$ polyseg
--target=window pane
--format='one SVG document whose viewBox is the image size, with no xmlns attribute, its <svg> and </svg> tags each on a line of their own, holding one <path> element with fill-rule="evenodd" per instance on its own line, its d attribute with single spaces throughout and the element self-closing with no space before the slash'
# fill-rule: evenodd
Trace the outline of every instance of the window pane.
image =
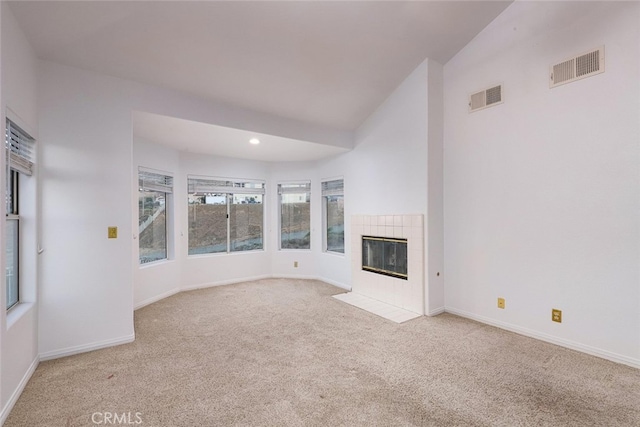
<svg viewBox="0 0 640 427">
<path fill-rule="evenodd" d="M 302 193 L 282 194 L 281 197 L 281 249 L 310 249 L 310 194 L 307 192 Z"/>
<path fill-rule="evenodd" d="M 224 252 L 227 252 L 227 199 L 226 194 L 189 193 L 188 198 L 189 249 L 188 251 L 189 255 Z"/>
<path fill-rule="evenodd" d="M 235 252 L 242 251 L 259 250 L 263 248 L 263 196 L 254 194 L 245 195 L 243 194 L 233 194 L 230 209 L 230 251 Z"/>
<path fill-rule="evenodd" d="M 19 299 L 18 268 L 18 239 L 19 221 L 16 219 L 8 219 L 6 223 L 6 305 L 7 310 L 17 303 Z"/>
<path fill-rule="evenodd" d="M 6 213 L 18 215 L 18 179 L 19 175 L 17 171 L 11 169 L 7 180 L 6 195 Z"/>
<path fill-rule="evenodd" d="M 326 196 L 326 216 L 327 226 L 326 233 L 327 251 L 344 253 L 344 196 Z"/>
<path fill-rule="evenodd" d="M 167 258 L 167 242 L 166 211 L 166 193 L 154 191 L 139 191 L 139 255 L 140 263 L 142 264 Z"/>
</svg>

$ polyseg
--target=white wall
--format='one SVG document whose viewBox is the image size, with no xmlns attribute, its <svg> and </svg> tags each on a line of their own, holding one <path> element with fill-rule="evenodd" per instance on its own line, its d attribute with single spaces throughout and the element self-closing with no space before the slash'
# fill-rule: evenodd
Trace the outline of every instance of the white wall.
<svg viewBox="0 0 640 427">
<path fill-rule="evenodd" d="M 638 171 L 640 128 L 639 3 L 605 2 L 515 2 L 445 66 L 445 230 L 446 310 L 640 367 L 640 320 L 639 227 L 640 189 Z M 606 73 L 549 90 L 548 66 L 605 44 Z M 469 114 L 467 110 L 468 94 L 502 82 L 505 104 Z M 563 310 L 563 323 L 551 323 L 551 308 Z M 497 297 L 506 297 L 506 310 L 495 306 Z"/>
<path fill-rule="evenodd" d="M 20 189 L 24 196 L 20 202 L 22 243 L 20 250 L 21 290 L 21 304 L 13 309 L 7 314 L 2 310 L 2 326 L 0 334 L 1 360 L 1 378 L 0 397 L 3 412 L 0 416 L 0 420 L 4 418 L 36 365 L 38 352 L 37 341 L 37 258 L 36 254 L 37 236 L 37 184 L 38 176 L 37 172 L 31 177 L 25 177 L 21 180 Z M 34 137 L 38 137 L 37 107 L 36 100 L 36 58 L 24 35 L 16 23 L 10 9 L 3 2 L 2 11 L 2 124 L 6 115 Z M 3 275 L 2 307 L 6 305 L 4 289 L 6 285 Z M 5 177 L 2 173 L 2 194 L 4 198 Z M 3 203 L 2 210 L 3 215 L 5 207 Z"/>
<path fill-rule="evenodd" d="M 37 169 L 32 177 L 23 176 L 20 180 L 20 219 L 21 234 L 20 259 L 20 304 L 7 313 L 3 308 L 0 312 L 0 425 L 4 420 L 38 363 L 37 326 L 38 311 L 37 306 L 37 257 L 36 253 L 38 224 L 38 197 L 37 188 L 38 174 Z M 0 5 L 1 25 L 1 108 L 0 121 L 4 129 L 5 117 L 8 117 L 32 136 L 38 138 L 38 130 L 36 92 L 36 57 L 6 3 Z M 6 307 L 6 287 L 5 276 L 1 275 L 2 289 L 0 297 L 0 307 Z M 6 174 L 0 174 L 0 198 L 4 201 L 6 184 Z M 6 213 L 5 203 L 1 203 L 0 214 L 4 217 Z M 5 163 L 5 151 L 1 150 L 0 162 Z M 1 241 L 5 241 L 4 228 L 2 226 Z M 1 268 L 4 272 L 5 260 L 3 254 Z"/>
<path fill-rule="evenodd" d="M 38 113 L 37 108 L 37 83 L 36 75 L 37 59 L 24 34 L 17 23 L 9 5 L 2 3 L 2 22 L 3 38 L 2 42 L 3 82 L 3 89 L 4 107 L 11 110 L 14 117 L 27 127 L 25 131 L 30 132 L 31 136 L 37 137 Z"/>
<path fill-rule="evenodd" d="M 357 130 L 354 150 L 348 154 L 350 161 L 350 184 L 353 191 L 350 201 L 353 213 L 370 215 L 409 214 L 426 213 L 427 203 L 427 144 L 428 138 L 427 113 L 427 94 L 428 60 L 419 65 Z"/>
<path fill-rule="evenodd" d="M 428 60 L 428 80 L 427 84 L 428 110 L 428 152 L 427 215 L 425 219 L 425 253 L 426 257 L 425 270 L 425 314 L 436 315 L 444 311 L 445 298 L 444 279 L 444 253 L 443 166 L 444 99 L 443 88 L 443 66 L 432 60 Z"/>
<path fill-rule="evenodd" d="M 114 79 L 41 61 L 39 79 L 40 137 L 42 142 L 40 161 L 42 184 L 42 243 L 45 250 L 41 257 L 40 351 L 43 358 L 50 358 L 132 340 L 134 336 L 133 323 L 133 300 L 131 182 L 132 160 L 131 102 L 127 88 Z M 107 239 L 108 226 L 118 226 L 118 239 Z"/>
</svg>

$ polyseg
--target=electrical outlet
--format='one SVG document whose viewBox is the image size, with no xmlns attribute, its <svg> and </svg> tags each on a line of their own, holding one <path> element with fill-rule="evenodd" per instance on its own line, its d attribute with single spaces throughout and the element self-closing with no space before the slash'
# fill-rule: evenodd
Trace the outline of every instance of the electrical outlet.
<svg viewBox="0 0 640 427">
<path fill-rule="evenodd" d="M 560 323 L 562 322 L 562 311 L 557 309 L 552 309 L 552 321 Z"/>
<path fill-rule="evenodd" d="M 109 226 L 108 229 L 108 237 L 109 239 L 113 239 L 117 238 L 118 232 L 118 231 L 117 227 L 113 226 Z"/>
<path fill-rule="evenodd" d="M 298 266 L 298 261 L 294 261 L 294 268 L 297 268 Z"/>
<path fill-rule="evenodd" d="M 497 303 L 498 308 L 503 309 L 505 309 L 505 299 L 503 298 L 498 298 Z"/>
</svg>

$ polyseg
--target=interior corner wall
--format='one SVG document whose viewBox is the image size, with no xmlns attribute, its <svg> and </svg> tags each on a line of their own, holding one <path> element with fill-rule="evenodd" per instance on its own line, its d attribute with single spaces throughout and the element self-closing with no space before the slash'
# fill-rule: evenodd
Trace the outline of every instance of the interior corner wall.
<svg viewBox="0 0 640 427">
<path fill-rule="evenodd" d="M 320 178 L 343 176 L 345 188 L 345 236 L 350 236 L 351 218 L 355 214 L 370 215 L 401 215 L 418 214 L 427 215 L 428 145 L 428 98 L 428 61 L 426 60 L 413 71 L 356 131 L 355 149 L 334 159 L 324 160 L 318 163 L 318 174 Z M 351 255 L 350 240 L 346 237 L 346 257 L 321 253 L 317 256 L 321 276 L 328 275 L 330 280 L 351 286 Z"/>
<path fill-rule="evenodd" d="M 638 216 L 640 209 L 639 149 L 640 131 L 640 3 L 634 2 L 515 2 L 444 67 L 445 109 L 444 185 L 446 310 L 538 338 L 621 362 L 640 367 L 640 234 Z M 601 46 L 605 45 L 605 73 L 549 89 L 549 66 Z M 505 103 L 469 114 L 468 95 L 496 84 L 502 84 Z M 562 323 L 551 322 L 552 307 L 563 311 Z M 506 298 L 506 309 L 497 309 L 497 297 Z"/>
<path fill-rule="evenodd" d="M 2 275 L 0 338 L 0 424 L 3 422 L 38 363 L 38 332 L 37 328 L 38 310 L 36 254 L 38 222 L 38 196 L 37 189 L 38 173 L 36 168 L 35 175 L 21 179 L 20 186 L 24 196 L 20 201 L 21 217 L 20 277 L 21 303 L 6 313 L 6 275 Z M 35 55 L 6 2 L 0 4 L 1 34 L 1 79 L 0 116 L 3 129 L 5 124 L 5 115 L 31 135 L 38 138 L 37 90 L 37 61 Z M 3 201 L 6 193 L 6 174 L 0 174 Z M 4 271 L 6 260 L 3 252 L 1 265 Z M 4 218 L 6 209 L 3 202 L 0 212 Z M 6 241 L 3 226 L 1 242 Z M 1 158 L 5 162 L 4 149 Z"/>
</svg>

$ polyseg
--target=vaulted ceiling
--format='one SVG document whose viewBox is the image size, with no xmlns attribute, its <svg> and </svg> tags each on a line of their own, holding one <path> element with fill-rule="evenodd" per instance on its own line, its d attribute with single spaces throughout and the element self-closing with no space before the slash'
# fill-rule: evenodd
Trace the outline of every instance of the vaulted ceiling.
<svg viewBox="0 0 640 427">
<path fill-rule="evenodd" d="M 119 77 L 181 91 L 236 106 L 334 129 L 352 130 L 358 127 L 389 95 L 415 67 L 427 57 L 444 64 L 451 58 L 509 5 L 512 1 L 350 1 L 255 1 L 13 1 L 9 6 L 39 58 Z"/>
</svg>

